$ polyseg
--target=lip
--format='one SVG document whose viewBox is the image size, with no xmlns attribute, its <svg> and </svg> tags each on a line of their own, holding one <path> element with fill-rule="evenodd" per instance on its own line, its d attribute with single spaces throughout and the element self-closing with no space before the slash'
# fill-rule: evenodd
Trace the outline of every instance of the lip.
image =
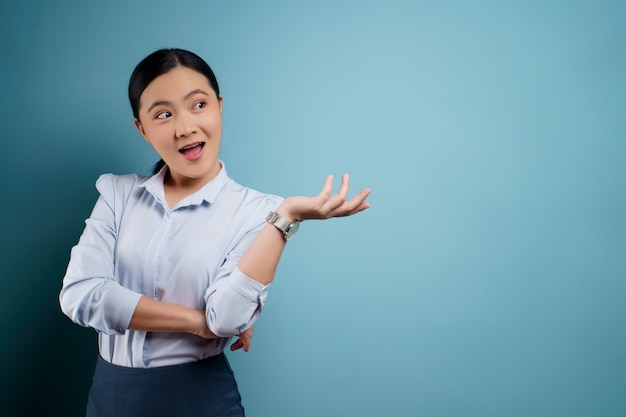
<svg viewBox="0 0 626 417">
<path fill-rule="evenodd" d="M 179 153 L 186 159 L 190 161 L 195 161 L 201 158 L 204 152 L 204 148 L 206 144 L 205 142 L 194 142 L 184 146 L 179 149 Z"/>
</svg>

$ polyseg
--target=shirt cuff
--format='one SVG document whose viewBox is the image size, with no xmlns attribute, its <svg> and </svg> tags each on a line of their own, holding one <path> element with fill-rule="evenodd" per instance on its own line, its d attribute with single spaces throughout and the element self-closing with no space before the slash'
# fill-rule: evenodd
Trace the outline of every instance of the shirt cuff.
<svg viewBox="0 0 626 417">
<path fill-rule="evenodd" d="M 105 311 L 113 312 L 114 316 L 108 317 L 105 322 L 110 322 L 112 329 L 120 334 L 124 334 L 128 328 L 136 307 L 142 295 L 133 291 L 123 288 L 119 288 L 119 294 L 109 294 L 110 298 L 114 300 L 115 306 L 112 308 L 107 308 Z"/>
</svg>

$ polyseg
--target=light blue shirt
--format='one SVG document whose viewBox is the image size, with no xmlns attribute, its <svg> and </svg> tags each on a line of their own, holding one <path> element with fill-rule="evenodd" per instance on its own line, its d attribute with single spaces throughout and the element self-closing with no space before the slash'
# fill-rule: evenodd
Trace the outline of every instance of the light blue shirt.
<svg viewBox="0 0 626 417">
<path fill-rule="evenodd" d="M 82 326 L 94 328 L 98 333 L 99 351 L 103 359 L 118 365 L 130 367 L 156 367 L 190 362 L 218 354 L 227 346 L 231 337 L 242 332 L 254 323 L 266 300 L 268 288 L 246 276 L 237 266 L 239 260 L 248 249 L 264 225 L 267 214 L 279 206 L 281 197 L 261 193 L 238 184 L 228 177 L 224 164 L 215 178 L 198 191 L 183 200 L 170 209 L 164 197 L 163 181 L 167 168 L 152 177 L 104 174 L 95 183 L 100 194 L 77 245 L 73 247 L 59 298 L 62 311 L 73 321 Z M 223 338 L 208 340 L 186 333 L 155 333 L 127 329 L 136 305 L 142 295 L 168 302 L 205 310 L 209 329 Z"/>
</svg>

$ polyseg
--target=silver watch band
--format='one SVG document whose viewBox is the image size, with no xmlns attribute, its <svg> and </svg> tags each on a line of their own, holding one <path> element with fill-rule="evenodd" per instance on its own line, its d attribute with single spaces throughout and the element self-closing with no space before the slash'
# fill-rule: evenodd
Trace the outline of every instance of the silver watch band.
<svg viewBox="0 0 626 417">
<path fill-rule="evenodd" d="M 296 233 L 299 227 L 299 221 L 291 222 L 283 218 L 275 212 L 271 211 L 268 215 L 266 219 L 267 222 L 273 225 L 281 231 L 285 240 L 290 240 Z"/>
<path fill-rule="evenodd" d="M 268 214 L 266 221 L 271 224 L 275 226 L 285 234 L 287 233 L 292 222 L 290 222 L 287 220 L 281 217 L 276 212 L 272 211 Z"/>
</svg>

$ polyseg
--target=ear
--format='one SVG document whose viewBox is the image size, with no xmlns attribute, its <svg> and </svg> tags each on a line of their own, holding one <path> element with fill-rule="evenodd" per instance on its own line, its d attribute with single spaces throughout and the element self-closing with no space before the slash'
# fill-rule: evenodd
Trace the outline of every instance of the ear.
<svg viewBox="0 0 626 417">
<path fill-rule="evenodd" d="M 223 104 L 224 100 L 223 96 L 219 96 L 218 99 L 218 100 L 220 111 L 221 114 L 223 111 Z"/>
<path fill-rule="evenodd" d="M 139 132 L 146 142 L 150 143 L 150 142 L 146 136 L 145 133 L 145 131 L 141 123 L 138 119 L 134 119 L 134 124 L 136 128 Z"/>
</svg>

